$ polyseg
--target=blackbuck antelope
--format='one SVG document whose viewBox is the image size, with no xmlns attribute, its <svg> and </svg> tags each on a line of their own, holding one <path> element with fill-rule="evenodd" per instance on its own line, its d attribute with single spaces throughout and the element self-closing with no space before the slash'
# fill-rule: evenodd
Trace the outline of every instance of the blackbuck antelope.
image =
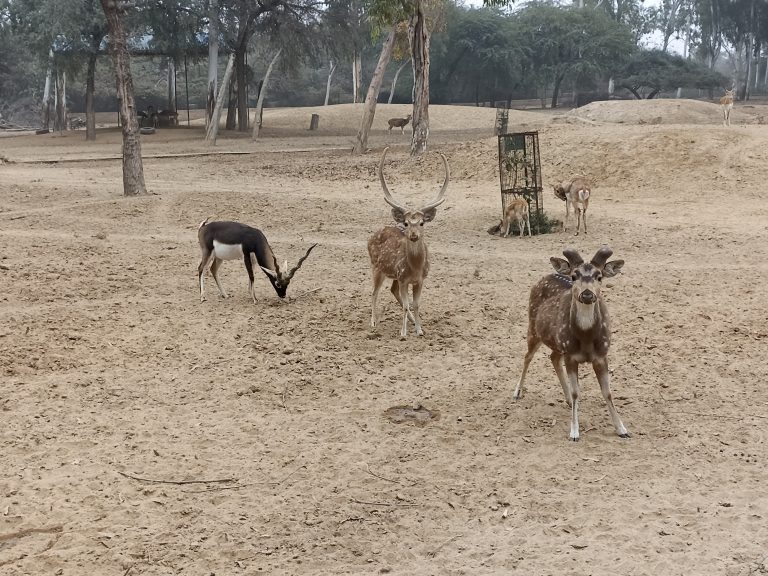
<svg viewBox="0 0 768 576">
<path fill-rule="evenodd" d="M 729 90 L 725 90 L 725 95 L 719 99 L 720 104 L 723 112 L 723 125 L 730 126 L 730 114 L 734 104 L 734 89 Z"/>
<path fill-rule="evenodd" d="M 551 349 L 550 359 L 571 409 L 570 440 L 579 441 L 578 407 L 580 392 L 578 373 L 578 364 L 588 362 L 592 364 L 617 434 L 624 439 L 630 436 L 617 413 L 612 400 L 607 356 L 610 345 L 610 324 L 607 308 L 601 296 L 601 278 L 615 276 L 625 264 L 623 260 L 606 261 L 612 254 L 612 249 L 603 246 L 587 264 L 575 250 L 567 249 L 563 253 L 568 260 L 552 257 L 550 261 L 556 272 L 543 278 L 532 288 L 529 303 L 529 322 L 527 338 L 527 353 L 524 359 L 521 376 L 513 395 L 515 401 L 521 397 L 524 380 L 530 363 L 542 342 Z"/>
<path fill-rule="evenodd" d="M 296 266 L 288 270 L 287 260 L 281 270 L 270 246 L 262 231 L 240 223 L 231 221 L 219 221 L 209 222 L 207 218 L 199 224 L 198 237 L 202 253 L 202 257 L 198 269 L 200 296 L 201 302 L 205 301 L 204 288 L 205 269 L 210 265 L 210 270 L 222 298 L 229 298 L 220 282 L 217 273 L 223 260 L 243 259 L 249 279 L 249 293 L 256 304 L 253 267 L 255 262 L 266 275 L 280 298 L 284 298 L 290 281 L 317 244 L 313 244 L 299 260 Z"/>
<path fill-rule="evenodd" d="M 401 128 L 401 134 L 404 134 L 404 127 L 410 122 L 412 115 L 408 114 L 406 118 L 394 118 L 388 120 L 388 126 L 389 126 L 388 130 L 391 132 L 392 128 L 397 127 Z"/>
<path fill-rule="evenodd" d="M 569 218 L 571 209 L 577 218 L 576 230 L 575 235 L 579 234 L 580 223 L 583 218 L 584 228 L 584 233 L 587 234 L 587 226 L 586 213 L 588 208 L 591 191 L 591 185 L 585 178 L 577 177 L 570 180 L 563 181 L 563 182 L 554 186 L 554 192 L 556 197 L 565 201 L 566 213 L 564 224 L 564 231 L 567 231 Z"/>
<path fill-rule="evenodd" d="M 521 239 L 524 235 L 525 227 L 526 223 L 528 227 L 529 238 L 532 236 L 530 222 L 529 206 L 527 200 L 520 198 L 514 198 L 506 208 L 504 214 L 500 227 L 500 232 L 504 237 L 508 237 L 511 232 L 513 220 L 517 222 Z"/>
<path fill-rule="evenodd" d="M 437 207 L 444 202 L 450 176 L 448 162 L 444 155 L 440 154 L 445 168 L 445 180 L 436 199 L 418 210 L 412 210 L 394 200 L 387 186 L 383 172 L 384 162 L 389 148 L 385 148 L 379 166 L 379 175 L 385 201 L 392 207 L 392 216 L 399 225 L 385 227 L 375 233 L 368 241 L 368 250 L 371 260 L 373 279 L 371 326 L 375 328 L 378 319 L 377 310 L 377 298 L 385 277 L 393 280 L 391 291 L 403 309 L 402 338 L 407 338 L 407 327 L 409 318 L 414 324 L 417 335 L 423 335 L 419 314 L 420 297 L 424 280 L 428 276 L 429 266 L 428 250 L 423 235 L 423 225 L 436 217 Z M 408 285 L 413 287 L 413 305 L 409 305 Z"/>
</svg>

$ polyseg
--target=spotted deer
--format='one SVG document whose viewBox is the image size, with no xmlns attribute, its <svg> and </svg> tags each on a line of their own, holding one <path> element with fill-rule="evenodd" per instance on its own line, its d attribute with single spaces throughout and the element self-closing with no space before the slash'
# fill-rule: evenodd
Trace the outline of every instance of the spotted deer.
<svg viewBox="0 0 768 576">
<path fill-rule="evenodd" d="M 550 359 L 571 409 L 570 440 L 579 441 L 578 411 L 580 392 L 578 366 L 582 363 L 591 363 L 597 378 L 616 432 L 622 438 L 630 437 L 613 404 L 607 358 L 611 333 L 608 311 L 601 294 L 601 282 L 604 277 L 614 277 L 624 265 L 624 260 L 607 261 L 613 251 L 606 246 L 598 250 L 590 262 L 585 263 L 576 250 L 568 249 L 563 252 L 567 260 L 554 257 L 549 259 L 556 272 L 541 279 L 531 290 L 529 302 L 529 322 L 527 338 L 527 349 L 520 378 L 513 395 L 514 400 L 520 399 L 526 374 L 530 363 L 542 342 L 551 350 Z"/>
<path fill-rule="evenodd" d="M 242 259 L 249 278 L 249 293 L 256 304 L 253 269 L 255 264 L 259 266 L 268 278 L 280 299 L 284 298 L 290 281 L 317 244 L 313 244 L 293 268 L 289 269 L 287 260 L 281 270 L 271 247 L 262 231 L 241 223 L 230 221 L 220 221 L 208 222 L 207 218 L 198 226 L 198 238 L 202 254 L 201 261 L 198 267 L 198 276 L 201 302 L 205 301 L 204 286 L 205 272 L 209 265 L 210 270 L 222 298 L 229 298 L 218 278 L 218 270 L 224 260 Z"/>
<path fill-rule="evenodd" d="M 584 233 L 587 234 L 587 225 L 586 214 L 588 207 L 591 194 L 591 184 L 584 177 L 576 177 L 554 186 L 554 195 L 565 202 L 566 212 L 564 223 L 564 231 L 567 231 L 569 218 L 572 210 L 577 219 L 576 230 L 574 235 L 578 236 L 580 224 L 583 218 L 583 223 Z"/>
<path fill-rule="evenodd" d="M 513 220 L 517 222 L 521 239 L 524 235 L 525 227 L 526 223 L 528 227 L 529 238 L 532 236 L 530 222 L 529 206 L 527 200 L 520 198 L 515 198 L 509 203 L 504 212 L 504 216 L 500 225 L 500 234 L 507 238 L 511 232 Z"/>
<path fill-rule="evenodd" d="M 734 89 L 730 90 L 725 90 L 725 95 L 720 98 L 719 102 L 721 106 L 723 114 L 723 126 L 730 126 L 730 114 L 734 104 Z"/>
<path fill-rule="evenodd" d="M 444 155 L 440 154 L 445 167 L 445 180 L 436 199 L 417 210 L 412 210 L 394 200 L 387 186 L 383 171 L 388 148 L 385 148 L 379 166 L 379 176 L 384 195 L 384 199 L 392 208 L 391 214 L 398 225 L 384 227 L 372 235 L 368 242 L 368 250 L 371 261 L 373 280 L 371 327 L 375 328 L 378 320 L 377 303 L 378 295 L 385 278 L 393 279 L 391 290 L 398 303 L 403 309 L 403 320 L 400 338 L 407 338 L 408 319 L 414 324 L 417 335 L 422 336 L 423 332 L 419 315 L 420 297 L 424 281 L 429 271 L 429 259 L 427 246 L 424 240 L 423 225 L 434 220 L 438 207 L 446 200 L 445 195 L 450 177 L 448 162 Z M 408 285 L 412 286 L 413 304 L 409 306 Z"/>
<path fill-rule="evenodd" d="M 412 115 L 408 114 L 405 118 L 393 118 L 388 120 L 389 131 L 390 133 L 392 129 L 397 127 L 401 128 L 401 134 L 404 134 L 404 127 L 410 122 Z"/>
</svg>

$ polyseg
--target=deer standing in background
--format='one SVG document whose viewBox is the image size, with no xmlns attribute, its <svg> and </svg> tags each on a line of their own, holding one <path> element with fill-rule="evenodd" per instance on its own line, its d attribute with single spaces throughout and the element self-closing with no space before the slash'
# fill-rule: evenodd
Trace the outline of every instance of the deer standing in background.
<svg viewBox="0 0 768 576">
<path fill-rule="evenodd" d="M 428 250 L 423 235 L 423 225 L 435 218 L 438 207 L 446 200 L 445 195 L 448 186 L 450 175 L 447 159 L 440 153 L 445 169 L 445 179 L 437 199 L 417 210 L 411 210 L 394 200 L 387 186 L 383 173 L 384 163 L 388 148 L 385 148 L 379 166 L 379 175 L 385 201 L 392 207 L 392 216 L 399 226 L 387 226 L 374 233 L 368 241 L 368 250 L 372 265 L 373 283 L 371 325 L 374 329 L 378 320 L 377 303 L 378 294 L 385 279 L 390 277 L 393 281 L 391 290 L 403 310 L 403 320 L 400 338 L 407 338 L 407 327 L 409 318 L 414 324 L 417 335 L 423 335 L 419 314 L 420 297 L 424 280 L 428 276 L 429 266 Z M 408 285 L 413 287 L 413 305 L 409 305 Z"/>
<path fill-rule="evenodd" d="M 723 125 L 730 126 L 730 114 L 734 104 L 734 89 L 729 90 L 725 90 L 725 95 L 720 98 L 719 102 L 721 106 L 723 113 Z"/>
<path fill-rule="evenodd" d="M 389 119 L 388 122 L 389 127 L 388 129 L 390 133 L 393 127 L 397 127 L 401 128 L 401 134 L 404 134 L 404 127 L 410 122 L 412 115 L 409 113 L 406 118 L 397 118 Z"/>
<path fill-rule="evenodd" d="M 527 340 L 528 351 L 525 356 L 521 375 L 513 396 L 516 401 L 521 397 L 524 380 L 531 360 L 542 343 L 551 349 L 550 359 L 571 409 L 570 440 L 579 441 L 578 407 L 580 394 L 578 367 L 580 363 L 591 363 L 598 380 L 617 434 L 623 438 L 631 437 L 615 409 L 610 388 L 610 377 L 607 360 L 611 333 L 608 311 L 601 294 L 601 280 L 616 275 L 624 265 L 624 260 L 607 261 L 613 251 L 606 246 L 597 252 L 590 262 L 585 263 L 577 251 L 568 249 L 563 252 L 568 260 L 552 257 L 550 261 L 556 272 L 541 279 L 531 290 L 529 302 L 529 322 Z"/>
<path fill-rule="evenodd" d="M 513 221 L 517 221 L 521 239 L 524 235 L 525 227 L 526 222 L 528 227 L 529 237 L 532 237 L 530 222 L 529 206 L 527 200 L 520 198 L 515 198 L 509 204 L 505 210 L 503 218 L 500 227 L 500 233 L 504 237 L 508 237 L 511 232 Z"/>
<path fill-rule="evenodd" d="M 584 233 L 587 234 L 587 225 L 586 214 L 588 207 L 591 194 L 591 185 L 584 177 L 576 177 L 569 181 L 567 180 L 554 186 L 554 193 L 556 197 L 564 201 L 566 206 L 566 214 L 564 222 L 564 231 L 567 231 L 569 217 L 572 209 L 577 219 L 576 231 L 574 235 L 578 236 L 581 219 L 583 219 L 584 225 Z"/>
</svg>

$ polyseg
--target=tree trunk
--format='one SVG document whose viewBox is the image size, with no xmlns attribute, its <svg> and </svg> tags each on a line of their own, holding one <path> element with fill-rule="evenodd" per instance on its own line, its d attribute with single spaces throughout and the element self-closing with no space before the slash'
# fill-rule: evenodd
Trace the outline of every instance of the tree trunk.
<svg viewBox="0 0 768 576">
<path fill-rule="evenodd" d="M 209 14 L 208 47 L 208 79 L 206 103 L 206 124 L 208 127 L 213 116 L 216 103 L 217 91 L 218 70 L 219 26 L 219 13 L 218 0 L 211 0 Z"/>
<path fill-rule="evenodd" d="M 259 91 L 259 94 L 256 107 L 255 119 L 252 135 L 252 139 L 254 140 L 258 138 L 261 127 L 261 115 L 263 106 L 264 98 L 270 75 L 275 64 L 282 51 L 281 47 L 272 59 L 267 69 Z"/>
<path fill-rule="evenodd" d="M 130 66 L 130 59 L 126 39 L 126 33 L 123 25 L 124 3 L 120 0 L 100 0 L 107 22 L 109 33 L 109 49 L 112 56 L 116 76 L 117 92 L 123 140 L 123 177 L 124 195 L 131 196 L 146 193 L 143 170 L 140 141 L 138 137 L 138 123 L 135 108 L 132 77 Z"/>
<path fill-rule="evenodd" d="M 374 117 L 378 97 L 385 72 L 391 58 L 394 46 L 396 34 L 396 30 L 393 25 L 383 45 L 379 59 L 368 89 L 360 128 L 357 134 L 356 140 L 353 149 L 353 154 L 364 154 L 367 148 L 368 138 Z"/>
<path fill-rule="evenodd" d="M 429 133 L 429 69 L 430 61 L 429 54 L 430 38 L 423 7 L 422 0 L 415 0 L 415 13 L 409 18 L 408 33 L 414 82 L 413 89 L 413 100 L 411 156 L 426 153 Z"/>
<path fill-rule="evenodd" d="M 234 130 L 237 125 L 237 109 L 236 90 L 235 86 L 236 80 L 233 79 L 229 85 L 228 93 L 227 116 L 225 128 L 228 130 Z"/>
<path fill-rule="evenodd" d="M 356 49 L 353 53 L 352 69 L 353 87 L 353 103 L 360 103 L 362 100 L 362 70 L 361 55 Z"/>
<path fill-rule="evenodd" d="M 558 104 L 559 94 L 561 84 L 564 78 L 564 75 L 560 74 L 555 79 L 552 96 L 551 103 L 551 108 L 553 109 L 557 108 Z"/>
<path fill-rule="evenodd" d="M 52 80 L 53 64 L 53 52 L 51 48 L 49 51 L 49 57 L 43 96 L 42 121 L 42 128 L 47 131 L 50 129 L 50 101 Z"/>
<path fill-rule="evenodd" d="M 388 100 L 388 104 L 392 103 L 393 98 L 396 88 L 398 79 L 401 72 L 410 61 L 411 60 L 406 60 L 399 66 L 394 76 Z"/>
<path fill-rule="evenodd" d="M 236 89 L 237 113 L 237 130 L 245 133 L 248 129 L 248 124 L 247 81 L 247 74 L 245 61 L 247 42 L 243 46 L 239 46 L 235 52 L 235 67 Z"/>
<path fill-rule="evenodd" d="M 214 105 L 214 109 L 211 120 L 208 126 L 205 139 L 208 144 L 215 145 L 218 133 L 220 120 L 225 100 L 229 95 L 229 86 L 233 71 L 234 65 L 234 54 L 230 54 L 224 76 Z"/>
<path fill-rule="evenodd" d="M 96 141 L 95 122 L 95 112 L 94 101 L 96 65 L 98 56 L 97 52 L 91 52 L 88 57 L 87 73 L 86 92 L 85 104 L 86 112 L 86 141 Z"/>
<path fill-rule="evenodd" d="M 67 129 L 66 122 L 66 72 L 57 72 L 56 80 L 55 101 L 55 111 L 54 130 L 61 132 Z"/>
<path fill-rule="evenodd" d="M 176 66 L 175 57 L 168 57 L 168 98 L 167 109 L 176 112 Z"/>
<path fill-rule="evenodd" d="M 325 99 L 324 106 L 328 106 L 329 102 L 330 91 L 332 78 L 337 66 L 331 59 L 330 63 L 330 67 L 327 82 Z"/>
</svg>

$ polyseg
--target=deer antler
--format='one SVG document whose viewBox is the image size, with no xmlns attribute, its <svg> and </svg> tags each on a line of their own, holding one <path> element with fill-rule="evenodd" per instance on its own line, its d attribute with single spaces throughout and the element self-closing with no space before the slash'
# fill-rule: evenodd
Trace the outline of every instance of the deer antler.
<svg viewBox="0 0 768 576">
<path fill-rule="evenodd" d="M 572 269 L 580 265 L 584 262 L 582 258 L 576 250 L 572 249 L 567 249 L 563 251 L 563 254 L 566 258 Z"/>
<path fill-rule="evenodd" d="M 597 252 L 590 262 L 594 265 L 599 268 L 603 268 L 608 259 L 614 252 L 607 246 L 602 246 Z"/>
<path fill-rule="evenodd" d="M 440 155 L 443 161 L 445 170 L 445 179 L 441 189 L 438 195 L 437 199 L 432 202 L 421 208 L 421 212 L 426 212 L 427 210 L 435 208 L 440 205 L 446 200 L 445 195 L 448 185 L 450 177 L 450 172 L 448 163 L 446 158 L 441 152 Z"/>
<path fill-rule="evenodd" d="M 384 194 L 385 201 L 391 206 L 396 209 L 400 210 L 407 213 L 408 209 L 402 205 L 398 204 L 393 198 L 386 184 L 385 178 L 383 174 L 383 170 L 385 158 L 387 154 L 389 147 L 384 149 L 381 160 L 379 166 L 379 175 L 381 184 Z"/>
<path fill-rule="evenodd" d="M 309 248 L 304 256 L 300 258 L 298 262 L 287 274 L 287 279 L 290 280 L 298 269 L 302 266 L 303 262 L 306 260 L 313 248 L 319 245 L 316 243 L 309 247 Z"/>
</svg>

